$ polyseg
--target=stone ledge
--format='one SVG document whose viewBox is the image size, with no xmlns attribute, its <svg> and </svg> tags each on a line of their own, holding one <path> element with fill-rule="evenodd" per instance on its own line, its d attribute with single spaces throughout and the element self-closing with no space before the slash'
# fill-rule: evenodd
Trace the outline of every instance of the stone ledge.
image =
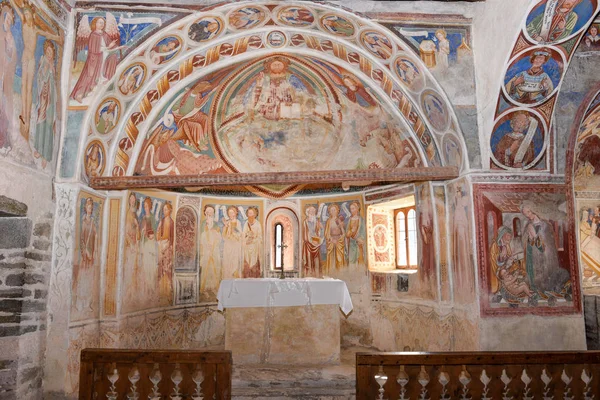
<svg viewBox="0 0 600 400">
<path fill-rule="evenodd" d="M 27 215 L 28 208 L 27 205 L 21 202 L 7 197 L 3 195 L 0 195 L 0 217 L 23 217 Z"/>
</svg>

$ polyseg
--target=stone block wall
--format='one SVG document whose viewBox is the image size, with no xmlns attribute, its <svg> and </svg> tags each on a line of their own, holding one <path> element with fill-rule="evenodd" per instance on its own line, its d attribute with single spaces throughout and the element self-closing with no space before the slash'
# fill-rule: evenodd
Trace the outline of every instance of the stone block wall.
<svg viewBox="0 0 600 400">
<path fill-rule="evenodd" d="M 33 221 L 27 216 L 27 205 L 1 196 L 0 201 L 0 399 L 28 399 L 41 397 L 42 371 L 42 361 L 45 349 L 47 283 L 52 259 L 52 214 L 46 214 Z"/>
</svg>

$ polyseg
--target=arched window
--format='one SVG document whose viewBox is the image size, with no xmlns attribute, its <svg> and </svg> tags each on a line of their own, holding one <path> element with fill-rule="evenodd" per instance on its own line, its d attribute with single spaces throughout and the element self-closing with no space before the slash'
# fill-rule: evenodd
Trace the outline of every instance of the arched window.
<svg viewBox="0 0 600 400">
<path fill-rule="evenodd" d="M 277 222 L 275 225 L 274 249 L 275 257 L 275 263 L 274 268 L 280 270 L 283 266 L 283 254 L 284 250 L 283 246 L 284 246 L 283 240 L 284 234 L 284 230 L 283 226 L 281 222 Z"/>
<path fill-rule="evenodd" d="M 396 268 L 417 268 L 417 255 L 418 253 L 417 240 L 416 213 L 415 206 L 404 208 L 394 210 L 395 218 L 394 217 L 395 227 L 396 249 Z"/>
<path fill-rule="evenodd" d="M 279 207 L 268 212 L 266 226 L 265 238 L 268 262 L 265 269 L 265 276 L 278 276 L 282 268 L 288 273 L 286 276 L 298 276 L 300 263 L 299 260 L 298 244 L 299 236 L 299 225 L 297 216 L 290 208 L 284 207 Z"/>
</svg>

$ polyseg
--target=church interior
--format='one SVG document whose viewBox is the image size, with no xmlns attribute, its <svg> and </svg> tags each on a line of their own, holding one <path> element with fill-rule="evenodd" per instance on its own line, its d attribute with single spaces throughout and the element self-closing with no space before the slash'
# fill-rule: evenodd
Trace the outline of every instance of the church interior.
<svg viewBox="0 0 600 400">
<path fill-rule="evenodd" d="M 600 21 L 598 0 L 291 1 L 0 0 L 0 399 L 81 399 L 87 349 L 159 350 L 181 354 L 197 351 L 232 352 L 231 391 L 223 399 L 307 399 L 404 398 L 403 369 L 399 370 L 397 397 L 384 397 L 383 361 L 375 378 L 381 397 L 356 396 L 358 352 L 480 352 L 583 351 L 600 349 Z M 146 376 L 177 380 L 178 375 L 138 361 L 136 373 L 101 372 L 94 379 L 129 385 Z M 472 377 L 488 388 L 486 372 L 459 366 L 452 378 L 443 370 L 435 378 L 444 392 L 449 378 L 465 391 Z M 200 397 L 200 387 L 213 388 L 190 369 Z M 528 391 L 529 379 L 524 368 L 519 381 Z M 562 372 L 562 382 L 568 387 L 574 374 Z M 587 369 L 575 376 L 589 386 Z"/>
</svg>

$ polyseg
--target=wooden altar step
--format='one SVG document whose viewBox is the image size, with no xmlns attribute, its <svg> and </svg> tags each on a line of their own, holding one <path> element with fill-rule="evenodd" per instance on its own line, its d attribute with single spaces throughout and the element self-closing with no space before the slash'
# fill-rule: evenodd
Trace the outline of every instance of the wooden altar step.
<svg viewBox="0 0 600 400">
<path fill-rule="evenodd" d="M 232 378 L 232 400 L 268 399 L 341 400 L 355 400 L 355 365 L 342 364 L 343 365 L 320 366 L 253 365 L 234 366 Z"/>
</svg>

